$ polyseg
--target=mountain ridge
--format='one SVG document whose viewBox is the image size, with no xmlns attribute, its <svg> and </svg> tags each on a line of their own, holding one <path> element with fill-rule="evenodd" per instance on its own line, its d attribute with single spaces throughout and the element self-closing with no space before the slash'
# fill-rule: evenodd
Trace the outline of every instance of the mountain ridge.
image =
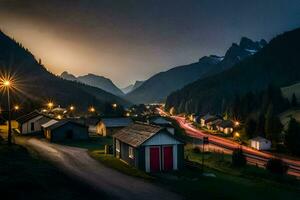
<svg viewBox="0 0 300 200">
<path fill-rule="evenodd" d="M 255 42 L 245 37 L 241 37 L 240 44 L 233 43 L 226 52 L 225 56 L 215 56 L 217 55 L 204 56 L 197 62 L 186 65 L 178 66 L 166 71 L 157 73 L 144 82 L 139 88 L 125 95 L 125 98 L 132 102 L 137 103 L 149 103 L 162 102 L 166 99 L 169 94 L 200 78 L 204 78 L 213 74 L 216 74 L 231 67 L 235 64 L 259 51 L 266 42 L 264 39 L 258 42 Z M 248 49 L 244 49 L 247 47 Z"/>
</svg>

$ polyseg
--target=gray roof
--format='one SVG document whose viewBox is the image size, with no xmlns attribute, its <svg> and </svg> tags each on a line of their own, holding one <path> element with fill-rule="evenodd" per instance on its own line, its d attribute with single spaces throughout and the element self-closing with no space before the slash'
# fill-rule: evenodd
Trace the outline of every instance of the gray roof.
<svg viewBox="0 0 300 200">
<path fill-rule="evenodd" d="M 233 126 L 233 122 L 229 120 L 224 120 L 219 124 L 218 125 L 219 127 L 226 128 L 232 128 Z"/>
<path fill-rule="evenodd" d="M 39 112 L 40 111 L 35 110 L 34 111 L 20 117 L 15 121 L 17 121 L 21 124 L 22 124 L 26 122 L 39 116 L 43 116 L 48 118 L 51 119 L 52 119 L 51 117 Z"/>
<path fill-rule="evenodd" d="M 164 130 L 164 128 L 158 126 L 147 124 L 139 123 L 135 123 L 123 129 L 122 129 L 112 136 L 115 138 L 121 141 L 134 147 L 138 147 L 150 138 L 162 130 Z"/>
<path fill-rule="evenodd" d="M 259 136 L 256 137 L 249 140 L 261 142 L 267 141 L 269 142 L 271 141 L 267 139 Z"/>
<path fill-rule="evenodd" d="M 46 129 L 54 130 L 55 129 L 65 125 L 66 124 L 71 123 L 75 125 L 86 127 L 85 125 L 76 121 L 68 119 L 64 119 L 66 120 L 62 120 L 55 123 L 50 126 L 49 125 Z"/>
<path fill-rule="evenodd" d="M 101 120 L 105 125 L 108 128 L 125 127 L 126 127 L 132 124 L 133 122 L 131 118 L 122 117 L 120 118 L 102 118 L 102 120 Z"/>
</svg>

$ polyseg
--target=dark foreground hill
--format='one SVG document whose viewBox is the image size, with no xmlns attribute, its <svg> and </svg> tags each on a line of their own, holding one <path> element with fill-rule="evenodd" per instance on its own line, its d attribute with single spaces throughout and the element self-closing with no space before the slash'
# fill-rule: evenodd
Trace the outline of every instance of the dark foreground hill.
<svg viewBox="0 0 300 200">
<path fill-rule="evenodd" d="M 299 29 L 284 33 L 275 38 L 258 53 L 237 64 L 230 69 L 215 75 L 199 80 L 188 85 L 182 89 L 175 92 L 168 96 L 166 103 L 167 108 L 175 107 L 178 112 L 221 112 L 223 103 L 228 104 L 234 99 L 235 95 L 243 95 L 250 91 L 260 91 L 265 89 L 270 85 L 281 87 L 290 85 L 296 83 L 300 80 L 300 61 L 299 57 L 300 53 L 300 29 Z"/>
</svg>

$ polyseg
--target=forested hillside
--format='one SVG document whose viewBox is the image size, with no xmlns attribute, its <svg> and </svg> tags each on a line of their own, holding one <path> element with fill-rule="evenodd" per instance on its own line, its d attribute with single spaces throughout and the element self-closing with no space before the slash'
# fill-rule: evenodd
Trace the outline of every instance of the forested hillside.
<svg viewBox="0 0 300 200">
<path fill-rule="evenodd" d="M 270 86 L 278 91 L 279 87 L 287 86 L 299 82 L 300 78 L 300 61 L 299 57 L 300 53 L 300 29 L 299 29 L 284 33 L 275 38 L 259 52 L 239 63 L 230 69 L 212 76 L 194 82 L 175 92 L 168 96 L 166 103 L 166 108 L 176 107 L 175 108 L 177 112 L 203 113 L 210 112 L 221 113 L 233 107 L 235 99 L 240 99 L 251 92 L 257 94 L 265 90 Z"/>
</svg>

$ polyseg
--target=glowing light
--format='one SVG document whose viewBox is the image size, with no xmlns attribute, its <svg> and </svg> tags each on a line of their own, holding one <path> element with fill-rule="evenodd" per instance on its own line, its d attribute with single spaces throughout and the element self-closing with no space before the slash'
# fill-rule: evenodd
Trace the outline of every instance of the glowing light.
<svg viewBox="0 0 300 200">
<path fill-rule="evenodd" d="M 89 111 L 91 112 L 95 112 L 95 108 L 94 107 L 90 107 Z"/>
<path fill-rule="evenodd" d="M 235 137 L 240 137 L 240 135 L 237 131 L 235 134 Z"/>
<path fill-rule="evenodd" d="M 49 109 L 52 109 L 54 105 L 53 102 L 48 102 L 47 105 Z"/>
<path fill-rule="evenodd" d="M 113 106 L 111 107 L 116 108 L 117 106 L 117 104 L 115 103 L 111 105 Z"/>
<path fill-rule="evenodd" d="M 62 116 L 61 115 L 57 115 L 57 119 L 62 119 Z"/>
<path fill-rule="evenodd" d="M 234 122 L 235 126 L 239 126 L 240 124 L 240 122 L 238 121 L 236 121 Z"/>
<path fill-rule="evenodd" d="M 130 113 L 126 113 L 126 116 L 129 117 L 130 115 Z"/>
<path fill-rule="evenodd" d="M 19 106 L 17 105 L 15 105 L 14 108 L 15 110 L 19 110 Z"/>
<path fill-rule="evenodd" d="M 8 80 L 5 80 L 3 83 L 4 86 L 10 86 L 11 84 L 12 83 Z"/>
<path fill-rule="evenodd" d="M 70 111 L 74 111 L 75 109 L 75 107 L 74 106 L 70 106 Z"/>
</svg>

